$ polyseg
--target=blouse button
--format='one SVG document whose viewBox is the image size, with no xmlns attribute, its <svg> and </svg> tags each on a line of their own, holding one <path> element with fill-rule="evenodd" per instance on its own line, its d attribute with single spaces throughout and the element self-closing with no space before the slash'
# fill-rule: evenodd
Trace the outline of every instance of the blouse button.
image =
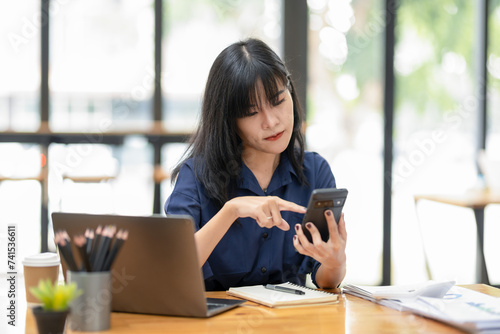
<svg viewBox="0 0 500 334">
<path fill-rule="evenodd" d="M 261 270 L 262 273 L 266 273 L 267 272 L 267 268 L 266 267 L 262 267 Z"/>
<path fill-rule="evenodd" d="M 266 232 L 264 232 L 262 236 L 263 236 L 264 240 L 265 239 L 268 237 L 268 233 Z"/>
</svg>

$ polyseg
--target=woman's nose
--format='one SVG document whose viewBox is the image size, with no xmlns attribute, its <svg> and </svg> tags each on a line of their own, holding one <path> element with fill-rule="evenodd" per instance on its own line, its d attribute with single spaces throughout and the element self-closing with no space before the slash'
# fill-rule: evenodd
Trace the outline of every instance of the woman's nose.
<svg viewBox="0 0 500 334">
<path fill-rule="evenodd" d="M 274 110 L 274 108 L 267 106 L 265 107 L 264 107 L 262 111 L 262 115 L 264 116 L 263 124 L 264 128 L 272 128 L 275 126 L 279 123 L 279 119 L 276 110 Z"/>
</svg>

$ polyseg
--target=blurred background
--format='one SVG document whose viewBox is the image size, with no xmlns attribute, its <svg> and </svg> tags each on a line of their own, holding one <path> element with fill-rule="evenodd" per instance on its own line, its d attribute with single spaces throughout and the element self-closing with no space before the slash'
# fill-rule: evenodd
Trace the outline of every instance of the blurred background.
<svg viewBox="0 0 500 334">
<path fill-rule="evenodd" d="M 0 238 L 5 246 L 7 225 L 17 224 L 18 259 L 41 251 L 55 251 L 51 233 L 50 212 L 59 211 L 148 215 L 158 212 L 172 189 L 168 174 L 186 148 L 185 139 L 196 126 L 205 81 L 212 62 L 223 48 L 238 40 L 253 36 L 265 40 L 285 61 L 303 63 L 291 71 L 302 91 L 307 114 L 307 149 L 322 154 L 330 163 L 339 187 L 349 188 L 349 196 L 344 210 L 348 234 L 346 282 L 361 284 L 401 284 L 426 280 L 430 271 L 434 279 L 453 279 L 463 284 L 476 282 L 476 229 L 474 213 L 469 209 L 430 201 L 414 202 L 414 195 L 424 193 L 462 194 L 488 185 L 477 169 L 479 108 L 485 101 L 480 89 L 487 88 L 485 150 L 491 159 L 500 159 L 500 43 L 500 0 L 395 1 L 391 11 L 383 0 L 72 0 L 1 1 L 0 6 Z M 500 206 L 496 203 L 485 207 L 485 255 L 491 283 L 500 283 L 500 242 Z M 386 22 L 394 22 L 393 60 L 387 64 Z M 388 136 L 392 142 L 391 174 L 384 173 L 384 146 Z M 383 275 L 384 242 L 390 244 L 389 281 Z M 58 135 L 42 142 L 29 136 L 49 131 Z M 477 51 L 483 36 L 487 51 L 482 59 Z M 389 118 L 385 114 L 388 98 L 395 103 Z M 386 79 L 393 71 L 394 85 L 387 90 Z M 477 72 L 483 66 L 486 80 L 478 80 Z M 389 198 L 384 200 L 384 185 L 390 185 Z M 384 220 L 390 222 L 390 234 L 384 233 Z M 48 14 L 41 10 L 42 3 L 48 4 Z M 392 121 L 392 134 L 384 127 Z"/>
</svg>

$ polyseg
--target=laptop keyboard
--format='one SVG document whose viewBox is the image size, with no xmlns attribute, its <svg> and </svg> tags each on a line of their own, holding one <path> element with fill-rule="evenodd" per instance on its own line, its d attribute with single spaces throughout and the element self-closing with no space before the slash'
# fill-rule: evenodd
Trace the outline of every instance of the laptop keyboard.
<svg viewBox="0 0 500 334">
<path fill-rule="evenodd" d="M 209 303 L 211 302 L 207 303 L 207 306 L 209 311 L 212 310 L 220 308 L 224 306 L 223 304 L 215 303 Z"/>
</svg>

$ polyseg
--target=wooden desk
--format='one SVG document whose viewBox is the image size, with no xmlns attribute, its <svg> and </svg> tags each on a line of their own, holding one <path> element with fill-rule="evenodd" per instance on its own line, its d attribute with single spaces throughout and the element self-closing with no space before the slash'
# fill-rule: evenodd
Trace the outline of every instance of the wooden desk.
<svg viewBox="0 0 500 334">
<path fill-rule="evenodd" d="M 476 270 L 477 282 L 483 283 L 489 285 L 490 283 L 485 260 L 484 251 L 484 210 L 487 205 L 492 204 L 500 204 L 500 193 L 493 193 L 487 190 L 474 190 L 459 194 L 445 194 L 423 195 L 415 195 L 414 198 L 416 207 L 420 200 L 426 200 L 472 209 L 475 216 L 477 231 L 477 247 Z M 426 262 L 428 262 L 426 255 Z"/>
<path fill-rule="evenodd" d="M 275 334 L 288 332 L 299 333 L 424 333 L 463 333 L 459 330 L 436 321 L 427 319 L 405 312 L 399 312 L 354 296 L 345 294 L 340 296 L 340 303 L 332 305 L 314 306 L 280 309 L 274 309 L 248 302 L 237 308 L 211 318 L 203 319 L 121 313 L 112 312 L 111 327 L 109 331 L 93 333 L 214 333 L 270 333 Z M 478 284 L 465 287 L 492 295 L 500 297 L 500 290 L 486 285 Z M 26 321 L 25 334 L 37 334 L 36 327 L 32 314 L 24 308 Z M 225 292 L 208 292 L 208 297 L 217 297 L 228 298 Z M 66 330 L 68 334 L 77 332 Z"/>
</svg>

